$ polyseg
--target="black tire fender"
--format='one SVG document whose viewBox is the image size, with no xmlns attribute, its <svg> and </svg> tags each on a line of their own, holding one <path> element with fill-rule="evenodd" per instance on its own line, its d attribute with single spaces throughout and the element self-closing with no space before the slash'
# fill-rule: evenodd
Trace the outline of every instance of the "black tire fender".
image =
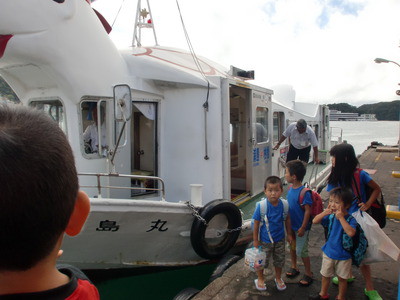
<svg viewBox="0 0 400 300">
<path fill-rule="evenodd" d="M 222 257 L 226 253 L 233 247 L 240 233 L 240 230 L 225 233 L 223 237 L 219 243 L 215 245 L 213 244 L 208 244 L 205 237 L 207 226 L 202 221 L 195 217 L 195 218 L 192 224 L 190 237 L 192 246 L 195 252 L 201 257 L 208 259 L 213 259 Z M 200 216 L 206 220 L 207 224 L 217 215 L 223 214 L 228 221 L 228 225 L 226 229 L 236 229 L 241 227 L 242 223 L 242 219 L 241 212 L 235 204 L 229 201 L 221 200 L 213 200 L 200 209 L 199 212 Z"/>
<path fill-rule="evenodd" d="M 231 254 L 233 255 L 227 255 L 222 258 L 218 263 L 211 276 L 210 275 L 209 283 L 213 282 L 216 279 L 222 276 L 226 270 L 242 258 L 241 256 Z"/>
<path fill-rule="evenodd" d="M 200 292 L 198 289 L 193 288 L 189 287 L 182 290 L 172 299 L 175 300 L 189 300 L 191 299 Z"/>
</svg>

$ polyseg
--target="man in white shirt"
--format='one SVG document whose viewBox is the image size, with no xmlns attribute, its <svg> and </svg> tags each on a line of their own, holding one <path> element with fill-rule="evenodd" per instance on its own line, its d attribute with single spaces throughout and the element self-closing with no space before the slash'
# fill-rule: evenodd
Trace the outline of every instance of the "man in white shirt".
<svg viewBox="0 0 400 300">
<path fill-rule="evenodd" d="M 318 154 L 318 142 L 315 133 L 310 126 L 309 127 L 304 119 L 299 119 L 298 121 L 290 124 L 283 133 L 278 142 L 273 149 L 275 150 L 278 149 L 282 142 L 288 137 L 290 142 L 289 150 L 287 154 L 287 162 L 292 160 L 299 159 L 307 163 L 308 164 L 311 147 L 312 145 L 313 149 L 314 162 L 319 163 Z"/>
<path fill-rule="evenodd" d="M 97 110 L 97 106 L 95 106 L 92 111 L 92 118 L 94 121 L 92 124 L 88 125 L 83 134 L 83 138 L 85 142 L 90 143 L 90 149 L 89 153 L 98 153 L 99 149 L 98 144 L 99 146 L 98 138 L 99 140 L 98 131 L 98 123 Z M 107 148 L 106 131 L 104 120 L 104 109 L 101 109 L 101 140 L 102 148 L 105 149 Z"/>
</svg>

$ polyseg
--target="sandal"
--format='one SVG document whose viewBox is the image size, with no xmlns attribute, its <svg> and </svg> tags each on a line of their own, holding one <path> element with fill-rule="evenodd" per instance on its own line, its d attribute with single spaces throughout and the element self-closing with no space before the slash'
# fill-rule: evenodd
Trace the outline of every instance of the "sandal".
<svg viewBox="0 0 400 300">
<path fill-rule="evenodd" d="M 368 300 L 382 300 L 382 298 L 376 290 L 367 291 L 365 288 L 364 291 L 365 295 L 370 299 Z"/>
<path fill-rule="evenodd" d="M 339 283 L 339 280 L 337 276 L 336 276 L 332 278 L 332 283 L 336 285 L 340 284 Z M 353 283 L 355 279 L 355 277 L 353 276 L 347 279 L 347 283 Z"/>
<path fill-rule="evenodd" d="M 265 284 L 265 282 L 263 287 L 259 287 L 258 284 L 258 279 L 255 279 L 254 281 L 256 289 L 260 291 L 265 291 L 267 289 Z"/>
<path fill-rule="evenodd" d="M 276 285 L 276 289 L 277 287 L 278 291 L 282 291 L 286 289 L 287 288 L 286 285 L 282 279 L 282 278 L 280 279 L 282 283 L 281 284 L 277 282 L 279 281 L 276 280 L 276 278 L 274 280 Z"/>
<path fill-rule="evenodd" d="M 306 287 L 312 284 L 313 282 L 313 278 L 309 276 L 304 274 L 303 278 L 299 281 L 299 285 L 302 286 Z M 307 283 L 302 283 L 302 282 L 306 282 Z"/>
<path fill-rule="evenodd" d="M 307 298 L 310 300 L 328 300 L 329 298 L 329 294 L 325 296 L 322 296 L 318 294 L 310 296 Z"/>
<path fill-rule="evenodd" d="M 293 278 L 299 275 L 300 274 L 299 270 L 294 268 L 290 268 L 289 271 L 286 272 L 286 276 L 289 278 Z"/>
</svg>

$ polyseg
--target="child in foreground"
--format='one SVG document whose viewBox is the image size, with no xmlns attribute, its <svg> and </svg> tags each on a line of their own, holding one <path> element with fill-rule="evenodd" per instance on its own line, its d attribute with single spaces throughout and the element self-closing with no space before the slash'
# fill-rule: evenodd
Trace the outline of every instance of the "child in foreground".
<svg viewBox="0 0 400 300">
<path fill-rule="evenodd" d="M 90 210 L 89 198 L 85 193 L 79 190 L 78 179 L 72 151 L 64 133 L 55 122 L 43 113 L 34 109 L 17 105 L 0 105 L 0 224 L 0 238 L 2 245 L 0 249 L 0 299 L 99 299 L 98 291 L 82 272 L 71 266 L 56 267 L 56 262 L 59 255 L 64 233 L 73 236 L 78 234 L 83 226 Z"/>
<path fill-rule="evenodd" d="M 359 196 L 353 182 L 355 174 L 358 171 L 359 163 L 352 144 L 342 143 L 332 147 L 330 153 L 332 164 L 332 169 L 328 179 L 327 191 L 339 186 L 346 187 L 353 190 L 354 196 Z M 361 200 L 359 204 L 357 200 L 353 201 L 352 205 L 349 209 L 350 214 L 358 210 L 367 211 L 381 192 L 381 188 L 370 176 L 366 171 L 361 170 L 359 176 L 360 176 Z M 366 284 L 364 291 L 365 295 L 371 300 L 382 300 L 382 298 L 374 287 L 372 279 L 372 273 L 371 266 L 367 264 L 361 264 L 360 269 Z M 367 200 L 367 194 L 365 188 L 367 184 L 373 191 Z M 355 281 L 352 275 L 347 282 Z M 332 281 L 336 284 L 337 280 L 335 276 Z"/>
<path fill-rule="evenodd" d="M 311 226 L 311 212 L 312 200 L 310 191 L 305 193 L 302 204 L 300 204 L 300 192 L 304 187 L 302 182 L 306 173 L 306 168 L 304 163 L 299 160 L 288 161 L 286 168 L 285 178 L 287 182 L 292 184 L 292 185 L 288 192 L 287 196 L 289 204 L 289 210 L 290 214 L 292 241 L 290 245 L 291 263 L 291 269 L 286 273 L 286 277 L 293 278 L 299 275 L 299 271 L 297 265 L 297 256 L 300 256 L 303 262 L 305 269 L 304 277 L 298 282 L 302 286 L 309 286 L 313 281 L 313 275 L 311 271 L 311 264 L 308 249 L 309 233 Z"/>
<path fill-rule="evenodd" d="M 285 226 L 288 233 L 291 233 L 290 218 L 287 217 L 288 211 L 288 205 L 285 200 L 280 198 L 283 191 L 283 186 L 279 177 L 275 176 L 270 176 L 265 180 L 264 189 L 265 196 L 261 201 L 257 203 L 255 211 L 253 215 L 254 222 L 253 237 L 253 243 L 255 248 L 261 246 L 262 250 L 266 252 L 266 263 L 265 268 L 267 268 L 269 260 L 272 255 L 275 271 L 275 283 L 278 290 L 282 291 L 286 289 L 286 286 L 281 277 L 283 268 L 285 261 Z M 263 270 L 260 270 L 256 272 L 258 277 L 255 281 L 255 285 L 258 290 L 262 291 L 266 291 L 265 280 Z M 262 216 L 261 207 L 261 202 L 265 200 L 265 216 Z M 288 234 L 288 238 L 291 239 L 291 234 Z"/>
<path fill-rule="evenodd" d="M 336 272 L 339 280 L 339 290 L 336 299 L 341 300 L 345 300 L 347 288 L 347 280 L 351 275 L 351 271 L 352 261 L 351 254 L 344 249 L 342 241 L 344 233 L 351 237 L 355 236 L 357 223 L 354 217 L 349 217 L 348 210 L 352 204 L 353 196 L 350 190 L 343 188 L 335 188 L 330 192 L 329 205 L 324 211 L 313 219 L 313 224 L 322 223 L 323 226 L 331 228 L 329 232 L 327 241 L 322 248 L 323 252 L 323 257 L 321 269 L 322 281 L 321 289 L 318 295 L 308 297 L 312 300 L 329 299 L 328 290 L 331 279 Z M 331 213 L 335 216 L 330 217 Z"/>
</svg>

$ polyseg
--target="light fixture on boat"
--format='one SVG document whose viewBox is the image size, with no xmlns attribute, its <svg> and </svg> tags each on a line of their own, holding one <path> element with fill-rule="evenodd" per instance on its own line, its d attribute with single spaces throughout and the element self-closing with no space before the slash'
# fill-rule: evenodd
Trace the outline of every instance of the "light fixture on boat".
<svg viewBox="0 0 400 300">
<path fill-rule="evenodd" d="M 254 70 L 248 70 L 250 71 L 243 70 L 239 68 L 235 67 L 231 65 L 230 68 L 229 74 L 236 77 L 240 77 L 246 80 L 250 80 L 255 78 L 255 75 Z"/>
</svg>

